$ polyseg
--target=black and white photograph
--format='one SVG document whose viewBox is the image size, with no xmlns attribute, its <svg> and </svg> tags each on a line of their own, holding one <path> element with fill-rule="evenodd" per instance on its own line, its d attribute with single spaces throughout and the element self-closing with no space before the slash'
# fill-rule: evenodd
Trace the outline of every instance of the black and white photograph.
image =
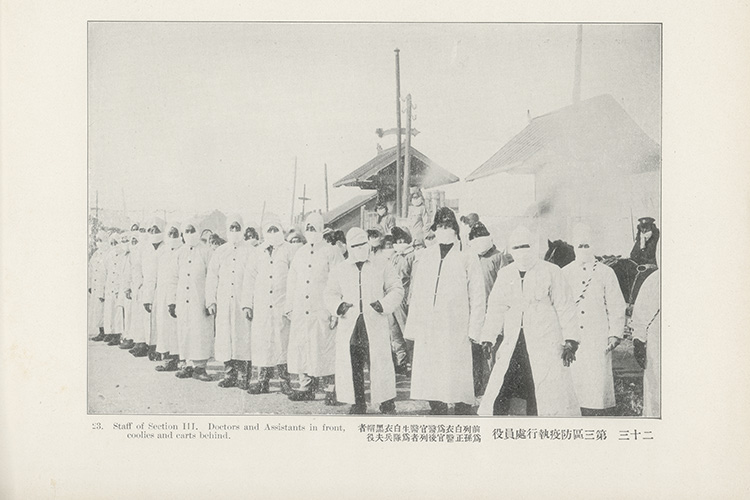
<svg viewBox="0 0 750 500">
<path fill-rule="evenodd" d="M 660 417 L 660 300 L 662 31 L 661 24 L 447 23 L 88 22 L 88 76 L 88 413 L 93 414 L 346 414 L 585 417 Z"/>
</svg>

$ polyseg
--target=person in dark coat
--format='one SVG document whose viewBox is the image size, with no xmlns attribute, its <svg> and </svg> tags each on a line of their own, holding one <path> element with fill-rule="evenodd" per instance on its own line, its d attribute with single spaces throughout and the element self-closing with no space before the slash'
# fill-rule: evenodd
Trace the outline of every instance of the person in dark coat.
<svg viewBox="0 0 750 500">
<path fill-rule="evenodd" d="M 648 264 L 656 266 L 657 264 L 656 258 L 657 244 L 660 236 L 660 232 L 658 228 L 655 224 L 655 219 L 651 217 L 643 217 L 639 218 L 638 231 L 634 245 L 630 255 L 631 260 L 635 261 L 638 265 L 644 265 Z"/>
</svg>

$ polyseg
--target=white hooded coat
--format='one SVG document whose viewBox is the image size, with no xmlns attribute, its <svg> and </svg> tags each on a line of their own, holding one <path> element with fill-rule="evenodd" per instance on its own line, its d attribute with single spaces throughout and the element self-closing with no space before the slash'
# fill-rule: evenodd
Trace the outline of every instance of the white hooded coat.
<svg viewBox="0 0 750 500">
<path fill-rule="evenodd" d="M 100 298 L 104 296 L 103 289 L 106 278 L 106 256 L 108 249 L 108 235 L 101 230 L 96 237 L 100 240 L 99 247 L 92 255 L 88 264 L 88 287 L 91 291 L 88 296 L 88 332 L 90 336 L 98 335 L 99 328 L 103 327 L 103 304 Z"/>
<path fill-rule="evenodd" d="M 129 261 L 128 282 L 123 285 L 125 290 L 131 290 L 131 298 L 129 302 L 130 319 L 128 321 L 128 328 L 126 332 L 126 337 L 137 343 L 147 343 L 148 341 L 146 324 L 147 314 L 142 304 L 143 286 L 144 281 L 142 264 L 144 249 L 149 243 L 145 237 L 145 234 L 137 233 L 132 234 L 138 241 L 137 245 L 131 247 Z"/>
<path fill-rule="evenodd" d="M 327 376 L 335 373 L 335 334 L 330 328 L 330 315 L 324 303 L 324 293 L 330 271 L 337 264 L 343 260 L 340 251 L 329 244 L 324 239 L 315 244 L 307 243 L 295 253 L 288 275 L 285 311 L 291 312 L 291 321 L 287 360 L 289 372 L 300 374 L 305 373 L 312 376 Z M 308 216 L 307 224 L 312 224 L 320 234 L 323 229 L 323 220 L 320 214 L 315 213 Z"/>
<path fill-rule="evenodd" d="M 379 260 L 374 261 L 366 260 L 361 269 L 361 294 L 362 308 L 369 346 L 369 368 L 371 403 L 375 405 L 396 398 L 396 379 L 391 354 L 389 317 L 402 302 L 404 293 L 400 277 L 389 261 Z M 354 305 L 339 320 L 336 331 L 336 361 L 335 366 L 337 399 L 342 402 L 354 404 L 355 400 L 352 372 L 350 344 L 359 313 L 360 293 L 360 271 L 351 257 L 347 260 L 336 265 L 330 274 L 325 294 L 326 305 L 331 314 L 335 316 L 340 303 L 346 302 Z M 382 314 L 377 312 L 369 305 L 378 300 L 383 308 Z"/>
<path fill-rule="evenodd" d="M 158 268 L 158 257 L 159 253 L 164 251 L 166 244 L 163 240 L 155 248 L 151 240 L 151 236 L 149 233 L 141 250 L 141 270 L 143 278 L 139 300 L 143 308 L 143 304 L 152 304 L 152 310 L 150 313 L 143 309 L 144 342 L 150 345 L 156 345 L 157 341 L 156 328 L 156 316 L 153 312 Z M 165 223 L 161 218 L 153 218 L 148 226 L 150 230 L 154 225 L 158 227 L 162 235 L 164 235 Z"/>
<path fill-rule="evenodd" d="M 576 353 L 576 359 L 571 368 L 578 401 L 582 408 L 603 409 L 615 406 L 614 382 L 612 368 L 612 352 L 606 353 L 609 336 L 622 338 L 625 321 L 625 313 L 626 305 L 614 271 L 609 267 L 596 261 L 593 257 L 582 258 L 579 254 L 583 251 L 577 248 L 579 243 L 591 244 L 590 232 L 586 227 L 577 227 L 573 240 L 577 255 L 576 259 L 561 270 L 571 289 L 579 325 L 581 343 Z"/>
<path fill-rule="evenodd" d="M 123 311 L 119 304 L 118 300 L 125 263 L 125 254 L 119 247 L 119 242 L 120 236 L 115 233 L 110 236 L 110 245 L 112 241 L 118 241 L 118 246 L 108 252 L 105 263 L 106 271 L 106 278 L 102 292 L 102 297 L 104 298 L 103 319 L 103 323 L 105 334 L 123 334 L 122 328 L 124 320 L 123 316 Z"/>
<path fill-rule="evenodd" d="M 187 360 L 205 360 L 213 357 L 214 338 L 213 319 L 206 311 L 205 295 L 207 273 L 211 252 L 207 245 L 200 241 L 198 236 L 195 246 L 186 243 L 177 250 L 176 304 L 178 349 L 181 358 Z M 197 220 L 188 220 L 182 227 L 183 232 L 188 225 L 192 225 L 199 234 L 200 228 Z"/>
<path fill-rule="evenodd" d="M 155 284 L 149 283 L 148 287 L 155 289 L 152 307 L 152 315 L 156 332 L 156 350 L 162 353 L 179 354 L 179 347 L 177 335 L 177 320 L 169 314 L 168 305 L 176 303 L 177 271 L 177 257 L 180 246 L 176 248 L 171 248 L 168 243 L 169 233 L 172 227 L 179 230 L 179 223 L 165 224 L 165 241 L 158 249 L 156 253 L 156 279 Z"/>
<path fill-rule="evenodd" d="M 131 328 L 132 319 L 131 314 L 132 297 L 128 299 L 125 292 L 130 289 L 132 277 L 132 267 L 133 253 L 134 249 L 130 243 L 132 236 L 132 232 L 125 232 L 125 237 L 128 243 L 121 243 L 123 255 L 122 273 L 121 275 L 117 303 L 118 308 L 122 308 L 122 312 L 116 315 L 116 320 L 121 323 L 117 324 L 116 329 L 121 331 L 124 338 L 130 338 L 128 334 Z"/>
<path fill-rule="evenodd" d="M 661 341 L 660 294 L 661 287 L 660 278 L 660 271 L 657 270 L 645 279 L 634 304 L 632 321 L 633 337 L 646 343 L 647 353 L 646 366 L 643 379 L 643 389 L 644 399 L 642 416 L 647 417 L 661 417 L 660 404 L 661 400 L 660 379 L 660 345 Z"/>
<path fill-rule="evenodd" d="M 499 393 L 522 327 L 534 382 L 538 416 L 580 416 L 580 409 L 575 393 L 570 369 L 564 366 L 562 356 L 565 339 L 580 341 L 579 327 L 575 317 L 575 307 L 568 284 L 557 266 L 544 261 L 537 261 L 527 270 L 522 284 L 517 261 L 500 269 L 488 301 L 487 315 L 482 332 L 482 340 L 494 343 L 500 333 L 504 336 L 496 355 L 496 360 L 482 401 L 478 410 L 478 415 L 492 415 L 495 398 Z"/>
<path fill-rule="evenodd" d="M 217 361 L 224 362 L 232 360 L 251 360 L 251 327 L 244 314 L 241 302 L 244 271 L 253 255 L 253 248 L 240 239 L 237 243 L 227 242 L 213 252 L 209 262 L 206 286 L 206 306 L 216 304 L 214 356 Z M 244 233 L 241 216 L 234 215 L 227 218 L 227 235 L 231 225 L 236 222 L 241 226 L 240 234 Z"/>
<path fill-rule="evenodd" d="M 473 369 L 471 339 L 478 340 L 485 313 L 486 299 L 482 274 L 478 257 L 473 253 L 460 250 L 458 240 L 442 261 L 440 247 L 438 243 L 423 250 L 418 257 L 418 264 L 413 265 L 413 277 L 411 283 L 409 312 L 404 333 L 405 338 L 415 340 L 412 367 L 411 399 L 432 400 L 450 403 L 459 402 L 474 404 Z"/>
<path fill-rule="evenodd" d="M 282 237 L 279 245 L 273 247 L 271 252 L 269 242 L 265 241 L 252 250 L 253 256 L 248 259 L 247 267 L 244 272 L 244 279 L 242 297 L 242 307 L 252 308 L 253 318 L 251 326 L 251 347 L 254 365 L 262 367 L 270 367 L 287 363 L 290 321 L 283 313 L 286 302 L 287 280 L 293 256 L 292 248 Z M 281 225 L 278 219 L 267 216 L 263 226 L 264 235 L 269 227 L 274 226 L 279 229 L 279 234 L 283 236 Z"/>
</svg>

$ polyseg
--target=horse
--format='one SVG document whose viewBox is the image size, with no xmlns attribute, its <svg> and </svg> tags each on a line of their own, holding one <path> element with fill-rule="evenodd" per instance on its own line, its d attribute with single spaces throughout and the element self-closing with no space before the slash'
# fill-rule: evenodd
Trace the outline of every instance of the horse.
<svg viewBox="0 0 750 500">
<path fill-rule="evenodd" d="M 561 268 L 575 260 L 575 254 L 573 246 L 562 240 L 558 240 L 552 241 L 548 240 L 548 249 L 544 257 L 544 260 L 554 264 Z"/>
</svg>

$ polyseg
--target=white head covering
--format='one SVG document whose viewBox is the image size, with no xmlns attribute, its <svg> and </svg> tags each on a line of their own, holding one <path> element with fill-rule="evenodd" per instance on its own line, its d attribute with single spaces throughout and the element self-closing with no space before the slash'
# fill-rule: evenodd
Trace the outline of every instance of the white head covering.
<svg viewBox="0 0 750 500">
<path fill-rule="evenodd" d="M 583 223 L 579 223 L 573 228 L 572 239 L 571 244 L 576 248 L 581 244 L 592 244 L 592 235 L 590 227 Z"/>
<path fill-rule="evenodd" d="M 279 231 L 283 233 L 283 227 L 280 218 L 275 214 L 266 214 L 263 220 L 262 229 L 263 233 L 266 233 L 268 229 L 272 226 L 276 227 Z"/>
<path fill-rule="evenodd" d="M 324 226 L 324 219 L 321 213 L 314 212 L 309 214 L 305 222 L 305 226 L 310 225 L 314 227 L 317 232 L 322 233 Z"/>
<path fill-rule="evenodd" d="M 536 242 L 534 237 L 530 230 L 524 226 L 520 226 L 516 227 L 509 237 L 508 246 L 510 251 L 514 246 L 527 245 L 534 247 Z"/>
<path fill-rule="evenodd" d="M 242 216 L 238 213 L 233 213 L 226 217 L 226 228 L 228 233 L 230 225 L 235 223 L 239 223 L 241 229 L 240 232 L 244 231 L 244 224 Z"/>
<path fill-rule="evenodd" d="M 368 259 L 370 252 L 370 246 L 368 243 L 368 236 L 366 231 L 358 227 L 353 227 L 347 232 L 346 239 L 350 259 L 356 262 L 363 262 Z M 355 247 L 354 245 L 360 245 Z"/>
<path fill-rule="evenodd" d="M 512 256 L 517 267 L 521 271 L 526 271 L 533 267 L 538 259 L 536 244 L 536 239 L 532 232 L 524 226 L 518 226 L 511 234 L 509 238 L 508 248 Z M 528 248 L 516 248 L 514 251 L 514 247 L 524 246 L 522 245 L 528 245 Z"/>
</svg>

